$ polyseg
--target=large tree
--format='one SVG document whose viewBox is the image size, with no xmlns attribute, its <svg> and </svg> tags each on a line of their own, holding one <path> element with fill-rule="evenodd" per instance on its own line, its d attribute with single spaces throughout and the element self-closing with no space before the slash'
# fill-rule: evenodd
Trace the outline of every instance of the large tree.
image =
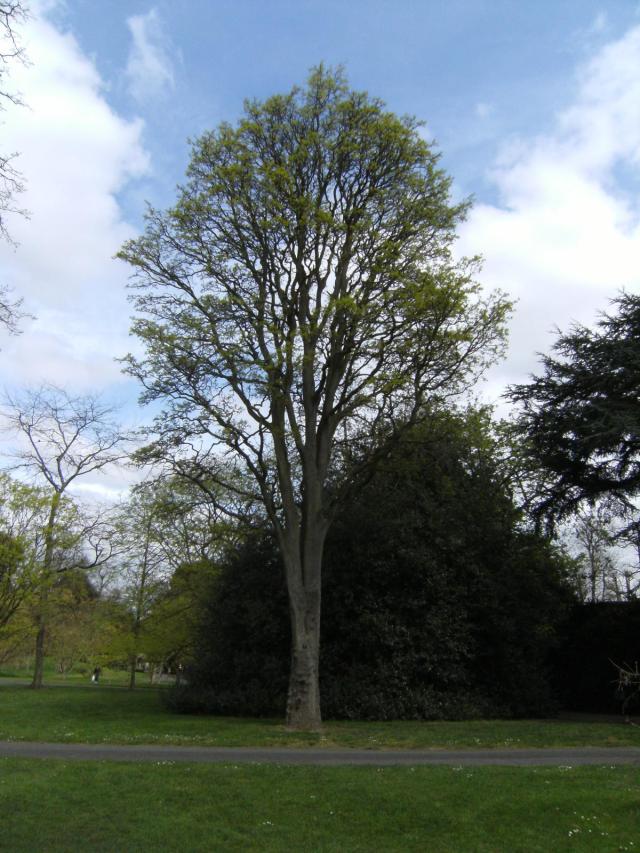
<svg viewBox="0 0 640 853">
<path fill-rule="evenodd" d="M 379 435 L 398 437 L 423 417 L 429 401 L 456 395 L 472 384 L 501 348 L 508 303 L 499 295 L 483 299 L 475 282 L 477 259 L 455 261 L 452 252 L 455 230 L 469 206 L 450 199 L 450 181 L 414 119 L 390 114 L 379 100 L 349 89 L 341 73 L 313 70 L 306 86 L 261 102 L 249 101 L 236 127 L 224 123 L 195 142 L 187 181 L 174 208 L 165 213 L 149 210 L 145 236 L 125 244 L 119 256 L 136 267 L 134 302 L 138 313 L 132 329 L 145 346 L 145 357 L 128 357 L 128 370 L 144 384 L 144 401 L 163 400 L 168 404 L 156 423 L 158 437 L 151 454 L 197 482 L 213 483 L 238 496 L 233 512 L 261 503 L 273 526 L 285 566 L 292 627 L 292 651 L 287 716 L 290 727 L 315 728 L 321 723 L 318 678 L 322 554 L 330 523 L 346 496 L 363 483 L 390 444 L 366 454 L 339 485 L 332 472 L 356 436 L 375 447 Z"/>
<path fill-rule="evenodd" d="M 531 496 L 531 505 L 537 516 L 552 522 L 573 512 L 582 505 L 605 498 L 621 511 L 637 516 L 634 501 L 640 490 L 640 296 L 622 292 L 613 302 L 617 311 L 601 316 L 594 329 L 577 324 L 567 333 L 559 335 L 553 347 L 553 354 L 542 358 L 544 373 L 533 377 L 529 383 L 511 387 L 509 397 L 521 407 L 515 429 L 524 464 L 536 475 L 537 487 Z"/>
</svg>

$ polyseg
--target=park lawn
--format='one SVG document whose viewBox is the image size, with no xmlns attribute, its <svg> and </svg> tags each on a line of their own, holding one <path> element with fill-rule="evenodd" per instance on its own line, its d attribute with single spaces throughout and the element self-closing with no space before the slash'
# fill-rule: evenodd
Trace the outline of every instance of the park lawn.
<svg viewBox="0 0 640 853">
<path fill-rule="evenodd" d="M 0 740 L 134 744 L 159 744 L 233 746 L 313 746 L 381 749 L 390 748 L 498 748 L 606 746 L 640 746 L 640 728 L 620 723 L 595 723 L 552 720 L 478 720 L 455 722 L 416 722 L 412 721 L 372 722 L 326 721 L 322 733 L 287 731 L 281 720 L 184 715 L 170 713 L 161 703 L 161 690 L 146 689 L 130 691 L 120 688 L 102 686 L 56 686 L 34 691 L 24 686 L 4 685 L 0 683 Z"/>
<path fill-rule="evenodd" d="M 636 767 L 521 768 L 499 767 L 466 768 L 456 767 L 289 767 L 273 765 L 190 765 L 162 762 L 147 764 L 0 758 L 0 849 L 17 851 L 148 851 L 272 851 L 292 850 L 327 851 L 419 851 L 459 853 L 598 851 L 630 851 L 640 848 L 640 779 Z"/>
</svg>

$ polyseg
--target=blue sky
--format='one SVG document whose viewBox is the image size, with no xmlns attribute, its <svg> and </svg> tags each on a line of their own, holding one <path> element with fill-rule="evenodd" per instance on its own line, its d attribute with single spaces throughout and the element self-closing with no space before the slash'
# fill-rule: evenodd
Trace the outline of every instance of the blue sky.
<svg viewBox="0 0 640 853">
<path fill-rule="evenodd" d="M 22 92 L 28 108 L 6 110 L 0 138 L 0 151 L 16 151 L 29 186 L 23 200 L 32 218 L 9 223 L 19 247 L 0 246 L 0 269 L 36 319 L 25 320 L 20 338 L 0 338 L 0 384 L 12 388 L 53 380 L 74 390 L 99 390 L 126 403 L 127 416 L 141 423 L 146 415 L 135 410 L 136 387 L 121 375 L 115 359 L 137 344 L 128 338 L 129 312 L 125 296 L 127 270 L 112 258 L 123 240 L 140 232 L 146 200 L 159 207 L 171 205 L 188 161 L 188 138 L 240 114 L 243 98 L 262 98 L 303 82 L 310 67 L 319 62 L 344 65 L 351 84 L 382 98 L 396 112 L 413 114 L 426 122 L 428 136 L 436 140 L 458 196 L 475 195 L 475 208 L 460 233 L 459 252 L 486 257 L 481 281 L 489 288 L 501 288 L 518 300 L 508 359 L 491 373 L 482 394 L 495 401 L 507 382 L 522 381 L 536 366 L 536 352 L 550 349 L 554 324 L 565 329 L 572 320 L 590 323 L 622 286 L 635 291 L 640 285 L 640 182 L 640 4 L 626 0 L 503 0 L 431 2 L 366 0 L 262 0 L 159 0 L 155 3 L 119 0 L 32 0 L 32 17 L 22 33 L 31 65 L 14 69 L 11 83 Z"/>
<path fill-rule="evenodd" d="M 351 84 L 383 98 L 395 112 L 413 114 L 424 120 L 443 153 L 443 163 L 454 176 L 461 192 L 491 198 L 494 189 L 485 174 L 506 136 L 539 134 L 552 128 L 554 114 L 572 99 L 576 67 L 604 44 L 619 37 L 640 20 L 632 2 L 573 0 L 528 3 L 512 0 L 428 2 L 413 0 L 332 0 L 269 0 L 148 2 L 71 0 L 55 5 L 49 17 L 63 29 L 73 33 L 107 85 L 106 99 L 122 116 L 145 118 L 144 143 L 155 159 L 158 180 L 148 180 L 145 190 L 155 203 L 171 204 L 174 184 L 181 179 L 189 152 L 186 140 L 223 120 L 235 120 L 246 97 L 262 98 L 303 81 L 310 66 L 322 61 L 331 65 L 344 64 Z M 127 72 L 135 29 L 167 70 L 167 77 L 141 84 L 137 90 Z M 126 210 L 134 218 L 140 211 L 133 202 Z"/>
<path fill-rule="evenodd" d="M 572 99 L 576 67 L 607 42 L 616 39 L 640 20 L 632 2 L 586 0 L 534 2 L 503 0 L 431 2 L 412 0 L 334 0 L 328 3 L 317 0 L 234 0 L 230 2 L 195 0 L 150 3 L 113 0 L 99 8 L 96 0 L 68 0 L 52 17 L 74 33 L 108 85 L 108 101 L 125 116 L 143 115 L 147 124 L 145 144 L 179 181 L 187 155 L 186 139 L 220 122 L 237 118 L 245 97 L 263 98 L 304 80 L 309 67 L 319 62 L 344 65 L 351 83 L 384 99 L 395 112 L 414 114 L 426 122 L 443 153 L 444 163 L 466 192 L 491 193 L 484 175 L 505 136 L 538 134 L 552 127 L 554 113 Z M 141 98 L 134 97 L 126 70 L 131 48 L 134 19 L 170 70 L 170 78 Z M 163 181 L 154 191 L 171 203 L 171 183 Z"/>
</svg>

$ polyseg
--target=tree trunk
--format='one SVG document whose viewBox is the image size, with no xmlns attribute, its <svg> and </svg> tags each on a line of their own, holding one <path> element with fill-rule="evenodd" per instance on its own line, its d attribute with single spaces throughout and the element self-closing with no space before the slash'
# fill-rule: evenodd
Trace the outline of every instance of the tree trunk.
<svg viewBox="0 0 640 853">
<path fill-rule="evenodd" d="M 291 624 L 291 663 L 286 716 L 288 728 L 302 730 L 320 730 L 322 721 L 320 703 L 319 672 L 321 597 L 321 569 L 325 530 L 319 529 L 310 531 L 308 527 L 303 533 L 304 541 L 297 554 L 290 550 L 284 555 L 289 597 Z"/>
<path fill-rule="evenodd" d="M 136 670 L 137 656 L 133 655 L 130 659 L 130 670 L 129 689 L 134 689 L 136 682 Z"/>
<path fill-rule="evenodd" d="M 307 601 L 296 606 L 291 603 L 292 639 L 291 664 L 286 714 L 288 728 L 314 731 L 321 727 L 319 675 L 320 625 L 320 594 L 306 596 Z"/>
<path fill-rule="evenodd" d="M 38 618 L 38 631 L 36 637 L 35 651 L 34 672 L 31 684 L 31 688 L 35 689 L 39 689 L 43 686 L 44 657 L 46 633 L 46 627 L 45 620 L 41 617 Z"/>
</svg>

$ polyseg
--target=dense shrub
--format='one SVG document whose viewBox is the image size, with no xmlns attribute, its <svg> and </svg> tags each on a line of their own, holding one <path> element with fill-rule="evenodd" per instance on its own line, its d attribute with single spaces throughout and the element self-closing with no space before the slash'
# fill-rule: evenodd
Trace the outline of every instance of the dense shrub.
<svg viewBox="0 0 640 853">
<path fill-rule="evenodd" d="M 489 445 L 482 446 L 482 434 L 470 435 L 468 423 L 450 419 L 404 443 L 336 519 L 327 542 L 324 563 L 321 657 L 321 692 L 324 717 L 382 719 L 405 718 L 428 719 L 543 713 L 553 705 L 545 659 L 556 638 L 555 627 L 570 597 L 563 580 L 563 561 L 544 541 L 519 529 L 517 512 L 498 477 Z M 289 658 L 288 609 L 282 568 L 273 539 L 267 532 L 251 536 L 225 563 L 211 595 L 198 644 L 200 651 L 188 688 L 172 697 L 172 706 L 184 710 L 205 710 L 219 713 L 281 715 L 285 707 Z"/>
</svg>

